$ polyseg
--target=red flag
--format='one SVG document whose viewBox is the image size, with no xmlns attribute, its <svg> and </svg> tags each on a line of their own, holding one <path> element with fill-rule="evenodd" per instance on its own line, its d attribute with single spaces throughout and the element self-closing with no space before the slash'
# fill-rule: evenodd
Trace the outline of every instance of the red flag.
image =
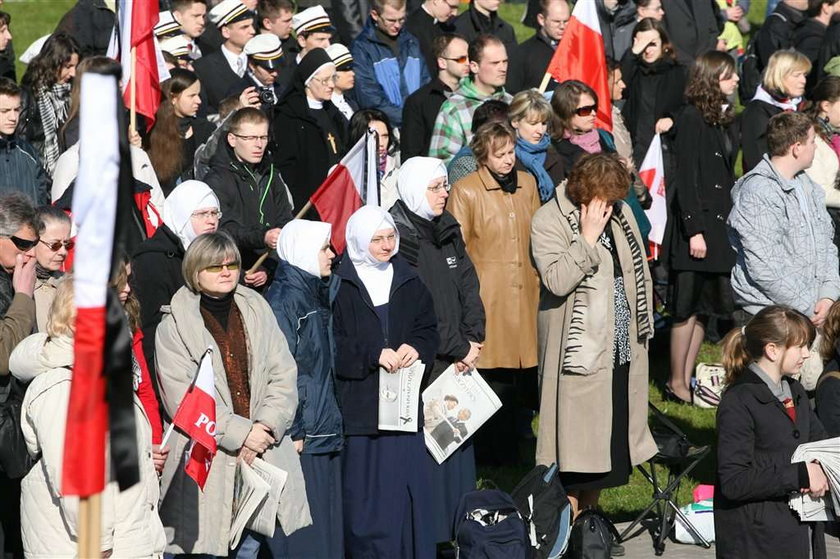
<svg viewBox="0 0 840 559">
<path fill-rule="evenodd" d="M 654 248 L 651 254 L 658 255 L 658 246 L 663 244 L 665 228 L 667 221 L 667 205 L 665 189 L 665 178 L 662 149 L 660 134 L 656 134 L 653 138 L 639 170 L 640 177 L 648 188 L 652 198 L 651 206 L 645 212 L 651 224 L 649 239 Z"/>
<path fill-rule="evenodd" d="M 209 348 L 202 358 L 196 378 L 185 395 L 173 419 L 173 424 L 192 439 L 190 447 L 187 451 L 189 458 L 185 467 L 186 472 L 196 483 L 203 490 L 214 457 L 217 451 L 217 444 L 215 438 L 216 424 L 215 382 L 211 352 Z"/>
<path fill-rule="evenodd" d="M 578 80 L 590 86 L 598 95 L 597 127 L 612 131 L 611 97 L 608 85 L 605 50 L 594 0 L 586 0 L 577 2 L 558 46 L 546 70 L 557 81 Z"/>
<path fill-rule="evenodd" d="M 320 187 L 312 194 L 310 201 L 317 210 L 322 220 L 333 225 L 332 243 L 338 253 L 343 252 L 346 245 L 345 232 L 347 219 L 365 203 L 379 205 L 377 159 L 376 141 L 370 132 L 361 138 L 332 170 Z"/>
</svg>

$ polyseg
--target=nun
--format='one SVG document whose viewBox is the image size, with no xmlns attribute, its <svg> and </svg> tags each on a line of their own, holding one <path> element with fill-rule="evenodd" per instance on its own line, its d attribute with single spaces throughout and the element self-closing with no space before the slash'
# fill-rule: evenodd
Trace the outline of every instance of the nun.
<svg viewBox="0 0 840 559">
<path fill-rule="evenodd" d="M 163 206 L 163 223 L 156 231 L 154 235 L 141 243 L 133 253 L 130 280 L 132 290 L 140 304 L 141 325 L 143 334 L 143 350 L 154 384 L 157 377 L 154 370 L 155 342 L 155 332 L 162 318 L 161 307 L 169 304 L 172 297 L 184 284 L 182 264 L 186 250 L 192 241 L 202 234 L 215 232 L 218 228 L 221 216 L 219 201 L 216 195 L 206 183 L 196 180 L 187 180 L 175 187 L 166 199 Z"/>
<path fill-rule="evenodd" d="M 472 370 L 480 353 L 485 334 L 485 314 L 480 296 L 477 273 L 466 251 L 459 224 L 445 209 L 449 186 L 445 164 L 438 158 L 414 157 L 402 164 L 398 180 L 399 198 L 390 211 L 396 224 L 400 239 L 400 254 L 415 270 L 432 295 L 440 341 L 429 379 L 432 383 L 444 370 L 454 365 L 457 373 Z M 431 493 L 435 509 L 430 519 L 436 542 L 452 541 L 452 520 L 462 494 L 475 489 L 476 471 L 472 441 L 468 440 L 440 465 L 428 454 L 433 481 Z"/>
<path fill-rule="evenodd" d="M 377 557 L 429 558 L 435 556 L 435 543 L 429 520 L 434 513 L 429 494 L 431 487 L 430 468 L 422 432 L 399 432 L 378 430 L 379 378 L 380 367 L 391 374 L 420 360 L 429 368 L 434 362 L 438 344 L 437 321 L 431 296 L 415 271 L 398 253 L 400 238 L 392 216 L 379 207 L 369 205 L 361 208 L 349 218 L 346 229 L 347 250 L 336 271 L 341 281 L 334 307 L 334 331 L 336 346 L 336 378 L 338 398 L 344 421 L 345 445 L 343 453 L 344 529 L 346 558 Z M 418 405 L 418 426 L 423 422 Z"/>
<path fill-rule="evenodd" d="M 310 557 L 339 558 L 344 556 L 342 510 L 341 467 L 340 453 L 343 446 L 342 418 L 336 399 L 334 376 L 334 350 L 332 305 L 339 290 L 339 280 L 331 271 L 334 254 L 330 247 L 331 225 L 327 223 L 296 219 L 286 224 L 279 235 L 277 248 L 279 264 L 266 296 L 297 364 L 298 405 L 296 415 L 289 433 L 299 454 L 313 524 L 288 536 L 289 557 Z"/>
</svg>

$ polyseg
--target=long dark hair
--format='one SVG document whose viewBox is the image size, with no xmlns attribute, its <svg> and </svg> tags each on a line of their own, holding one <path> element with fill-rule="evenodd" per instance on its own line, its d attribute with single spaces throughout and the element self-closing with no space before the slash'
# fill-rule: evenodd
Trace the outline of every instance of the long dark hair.
<svg viewBox="0 0 840 559">
<path fill-rule="evenodd" d="M 84 59 L 78 65 L 71 92 L 70 105 L 66 122 L 62 125 L 60 134 L 63 137 L 71 122 L 79 116 L 80 106 L 81 82 L 81 76 L 88 72 L 119 75 L 121 72 L 119 63 L 112 59 L 105 56 L 93 56 Z"/>
<path fill-rule="evenodd" d="M 554 112 L 555 120 L 551 128 L 553 138 L 557 141 L 561 141 L 565 132 L 571 130 L 571 121 L 575 114 L 581 96 L 585 94 L 591 96 L 597 106 L 599 102 L 597 94 L 589 85 L 577 80 L 566 80 L 557 86 L 551 100 L 551 106 Z"/>
<path fill-rule="evenodd" d="M 727 98 L 720 88 L 720 77 L 724 75 L 729 76 L 736 72 L 735 64 L 732 58 L 726 53 L 718 51 L 708 51 L 697 58 L 688 83 L 685 94 L 686 100 L 699 110 L 705 122 L 711 125 L 726 125 L 732 122 L 735 117 L 734 105 L 730 103 L 726 110 L 722 110 L 723 105 L 727 103 Z"/>
<path fill-rule="evenodd" d="M 53 34 L 46 40 L 40 52 L 29 64 L 22 80 L 24 86 L 30 88 L 33 93 L 37 93 L 56 84 L 61 68 L 71 60 L 73 53 L 81 57 L 79 45 L 73 37 L 66 33 L 61 31 Z"/>
<path fill-rule="evenodd" d="M 822 102 L 826 102 L 833 103 L 840 100 L 840 76 L 829 75 L 820 81 L 814 88 L 811 94 L 811 98 L 805 112 L 811 115 L 814 119 L 818 119 L 821 108 L 820 106 Z M 823 126 L 817 126 L 816 129 L 826 142 L 830 141 Z"/>
<path fill-rule="evenodd" d="M 167 182 L 173 179 L 182 172 L 182 153 L 184 140 L 179 129 L 179 119 L 174 110 L 174 102 L 177 97 L 199 80 L 194 72 L 185 69 L 175 68 L 170 71 L 170 78 L 162 84 L 161 102 L 157 111 L 155 124 L 149 134 L 147 142 L 148 155 L 160 181 Z"/>
<path fill-rule="evenodd" d="M 376 109 L 363 109 L 354 113 L 349 123 L 349 131 L 350 139 L 349 146 L 353 146 L 367 131 L 372 121 L 380 121 L 384 123 L 389 133 L 389 142 L 387 151 L 388 155 L 393 156 L 399 148 L 392 126 L 388 117 L 383 111 Z"/>
<path fill-rule="evenodd" d="M 662 42 L 662 59 L 675 60 L 675 49 L 662 23 L 652 18 L 648 17 L 639 21 L 635 27 L 632 34 L 632 40 L 641 32 L 654 30 L 658 33 Z M 637 56 L 641 57 L 641 53 Z"/>
</svg>

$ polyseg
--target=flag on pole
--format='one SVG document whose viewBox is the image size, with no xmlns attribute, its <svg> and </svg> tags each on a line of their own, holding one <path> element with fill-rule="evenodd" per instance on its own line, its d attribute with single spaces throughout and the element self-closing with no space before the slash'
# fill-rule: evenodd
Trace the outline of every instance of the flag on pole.
<svg viewBox="0 0 840 559">
<path fill-rule="evenodd" d="M 332 243 L 338 253 L 343 252 L 346 245 L 345 230 L 347 221 L 351 215 L 363 205 L 379 205 L 379 192 L 377 136 L 374 132 L 370 131 L 361 138 L 332 170 L 319 188 L 312 194 L 310 201 L 317 210 L 323 221 L 330 223 L 333 227 Z"/>
<path fill-rule="evenodd" d="M 215 439 L 216 427 L 216 397 L 214 373 L 212 363 L 212 349 L 208 348 L 201 360 L 196 378 L 187 391 L 173 419 L 173 424 L 190 437 L 191 441 L 185 453 L 186 464 L 185 471 L 203 491 L 213 459 L 217 451 L 217 444 Z"/>
<path fill-rule="evenodd" d="M 608 85 L 605 49 L 597 12 L 596 2 L 592 0 L 584 0 L 576 3 L 561 39 L 545 72 L 559 82 L 570 80 L 578 80 L 585 83 L 595 91 L 598 97 L 597 126 L 608 131 L 612 130 L 611 96 Z"/>
<path fill-rule="evenodd" d="M 102 492 L 106 482 L 106 435 L 110 432 L 110 470 L 123 490 L 139 481 L 136 430 L 134 421 L 131 337 L 122 307 L 115 292 L 109 287 L 123 263 L 117 255 L 130 253 L 127 228 L 132 223 L 133 187 L 127 129 L 118 89 L 118 76 L 87 72 L 82 76 L 80 102 L 80 162 L 72 203 L 73 216 L 78 228 L 75 253 L 74 299 L 77 310 L 74 345 L 74 363 L 65 438 L 62 494 L 86 497 Z"/>
<path fill-rule="evenodd" d="M 649 239 L 653 244 L 661 246 L 663 244 L 665 229 L 667 221 L 667 205 L 665 187 L 665 178 L 661 139 L 660 135 L 656 134 L 650 144 L 639 170 L 640 177 L 648 189 L 652 198 L 651 206 L 645 212 L 651 224 Z M 656 250 L 651 252 L 656 256 L 659 248 L 655 246 Z"/>
</svg>

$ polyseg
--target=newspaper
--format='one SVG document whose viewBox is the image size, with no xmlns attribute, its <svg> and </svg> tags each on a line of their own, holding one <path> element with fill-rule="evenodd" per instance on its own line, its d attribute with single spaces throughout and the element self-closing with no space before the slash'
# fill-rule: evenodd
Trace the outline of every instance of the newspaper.
<svg viewBox="0 0 840 559">
<path fill-rule="evenodd" d="M 393 373 L 389 373 L 386 369 L 380 368 L 379 379 L 378 429 L 389 431 L 418 432 L 419 428 L 418 419 L 420 387 L 426 365 L 422 361 L 418 360 L 408 367 L 402 368 Z"/>
<path fill-rule="evenodd" d="M 789 502 L 790 508 L 795 511 L 802 521 L 831 521 L 840 517 L 840 437 L 802 444 L 794 452 L 790 463 L 818 461 L 821 465 L 829 483 L 829 491 L 822 498 L 815 498 L 806 494 L 795 494 L 790 497 Z"/>
<path fill-rule="evenodd" d="M 233 508 L 233 518 L 230 533 L 230 549 L 234 549 L 238 544 L 245 528 L 269 537 L 273 536 L 276 523 L 276 516 L 280 497 L 287 478 L 287 473 L 257 457 L 250 466 L 242 460 L 238 461 L 235 477 Z"/>
<path fill-rule="evenodd" d="M 475 370 L 457 374 L 454 364 L 447 369 L 423 392 L 424 434 L 427 448 L 440 465 L 503 405 L 490 387 Z"/>
</svg>

